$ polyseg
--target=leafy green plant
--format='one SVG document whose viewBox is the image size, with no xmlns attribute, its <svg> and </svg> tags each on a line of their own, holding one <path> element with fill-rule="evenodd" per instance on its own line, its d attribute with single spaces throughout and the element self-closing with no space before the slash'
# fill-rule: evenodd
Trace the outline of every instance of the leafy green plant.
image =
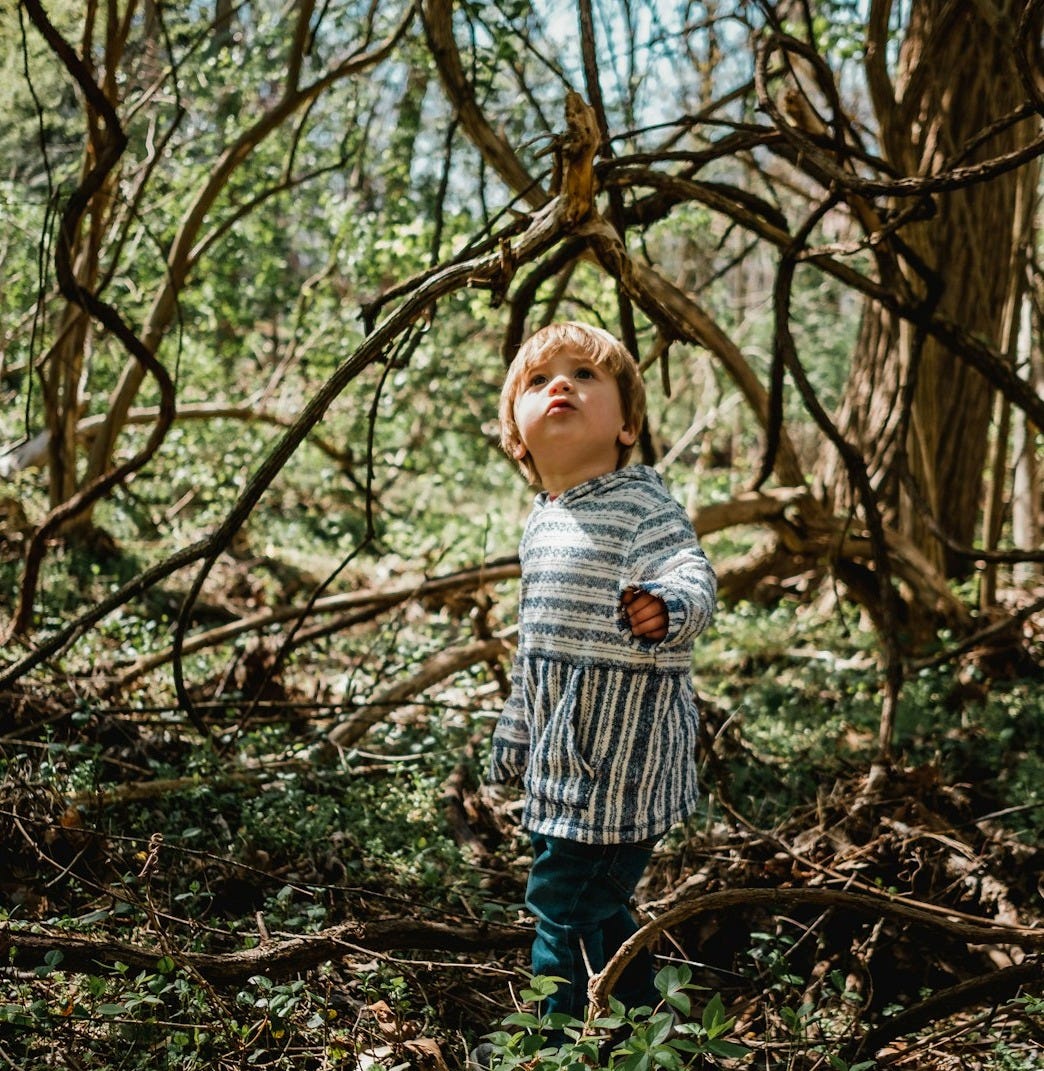
<svg viewBox="0 0 1044 1071">
<path fill-rule="evenodd" d="M 800 975 L 796 974 L 790 964 L 789 953 L 794 944 L 793 939 L 785 934 L 771 934 L 759 931 L 751 934 L 751 945 L 748 954 L 762 975 L 770 979 L 766 992 L 784 992 L 787 988 L 801 985 L 803 981 Z"/>
<path fill-rule="evenodd" d="M 694 1066 L 705 1056 L 739 1060 L 749 1054 L 747 1047 L 727 1039 L 735 1025 L 735 1018 L 728 1016 L 720 996 L 715 994 L 706 1002 L 698 1021 L 690 1020 L 695 990 L 690 969 L 686 964 L 671 964 L 657 973 L 654 983 L 663 1000 L 654 1008 L 646 1005 L 628 1009 L 618 999 L 610 997 L 610 1013 L 585 1023 L 564 1014 L 541 1011 L 541 1005 L 557 988 L 562 979 L 535 975 L 519 995 L 535 1009 L 516 1011 L 504 1019 L 504 1026 L 515 1027 L 514 1031 L 498 1031 L 489 1035 L 494 1049 L 493 1070 L 525 1067 L 535 1071 L 558 1071 L 581 1066 L 605 1068 L 615 1071 L 647 1071 L 655 1067 L 678 1069 Z"/>
<path fill-rule="evenodd" d="M 265 976 L 257 975 L 248 979 L 247 987 L 237 993 L 236 1004 L 247 1011 L 248 1021 L 245 1025 L 251 1036 L 259 1036 L 266 1032 L 275 1040 L 283 1038 L 301 1005 L 308 1000 L 305 981 L 295 980 L 285 983 L 277 983 Z"/>
</svg>

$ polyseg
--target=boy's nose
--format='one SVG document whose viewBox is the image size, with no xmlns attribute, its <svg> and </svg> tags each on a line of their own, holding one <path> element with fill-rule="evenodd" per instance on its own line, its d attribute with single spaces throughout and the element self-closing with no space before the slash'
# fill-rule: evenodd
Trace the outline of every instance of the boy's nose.
<svg viewBox="0 0 1044 1071">
<path fill-rule="evenodd" d="M 553 378 L 549 388 L 549 393 L 559 393 L 565 391 L 571 391 L 571 383 L 568 377 L 563 374 L 559 374 Z"/>
</svg>

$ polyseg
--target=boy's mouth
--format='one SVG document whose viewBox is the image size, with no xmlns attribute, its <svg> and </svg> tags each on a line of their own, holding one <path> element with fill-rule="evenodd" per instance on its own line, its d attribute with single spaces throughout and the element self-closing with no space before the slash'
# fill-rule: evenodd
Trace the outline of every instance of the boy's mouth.
<svg viewBox="0 0 1044 1071">
<path fill-rule="evenodd" d="M 549 414 L 563 410 L 571 410 L 575 408 L 566 398 L 555 398 L 548 404 L 546 412 Z"/>
</svg>

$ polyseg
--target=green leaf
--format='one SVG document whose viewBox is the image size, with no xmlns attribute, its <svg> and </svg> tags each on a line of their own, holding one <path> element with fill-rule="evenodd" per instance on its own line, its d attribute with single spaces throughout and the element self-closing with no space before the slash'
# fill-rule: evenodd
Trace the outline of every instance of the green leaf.
<svg viewBox="0 0 1044 1071">
<path fill-rule="evenodd" d="M 732 1021 L 728 1019 L 723 1003 L 719 994 L 715 994 L 703 1009 L 702 1023 L 709 1036 L 716 1036 L 731 1025 Z"/>
<path fill-rule="evenodd" d="M 569 1028 L 576 1028 L 582 1030 L 584 1024 L 582 1021 L 575 1018 L 571 1014 L 560 1012 L 554 1012 L 547 1014 L 544 1018 L 544 1023 L 553 1030 L 565 1030 Z"/>
<path fill-rule="evenodd" d="M 654 983 L 658 991 L 665 996 L 669 993 L 686 987 L 690 985 L 692 977 L 691 967 L 683 962 L 678 964 L 671 964 L 661 969 L 657 974 Z"/>
<path fill-rule="evenodd" d="M 682 992 L 672 992 L 665 995 L 665 999 L 669 1006 L 675 1009 L 686 1017 L 690 1017 L 692 1010 L 692 1003 L 691 998 L 688 993 Z"/>
<path fill-rule="evenodd" d="M 684 1037 L 676 1037 L 671 1039 L 670 1046 L 678 1051 L 693 1054 L 697 1054 L 704 1051 L 704 1046 Z"/>
<path fill-rule="evenodd" d="M 531 1001 L 540 1001 L 557 992 L 560 984 L 566 981 L 563 977 L 536 975 L 531 978 L 529 986 L 521 990 L 522 1000 Z"/>
<path fill-rule="evenodd" d="M 741 1058 L 746 1056 L 752 1051 L 741 1044 L 720 1040 L 710 1040 L 707 1044 L 707 1050 L 713 1054 L 725 1058 Z"/>
<path fill-rule="evenodd" d="M 665 1041 L 672 1031 L 674 1024 L 673 1016 L 667 1012 L 662 1012 L 649 1019 L 649 1024 L 651 1031 L 649 1042 L 650 1045 L 658 1045 Z"/>
<path fill-rule="evenodd" d="M 648 1071 L 650 1064 L 650 1056 L 647 1050 L 634 1054 L 626 1058 L 619 1066 L 620 1071 Z"/>
<path fill-rule="evenodd" d="M 602 1030 L 614 1030 L 624 1025 L 627 1022 L 626 1015 L 611 1015 L 609 1016 L 601 1017 L 594 1019 L 592 1025 L 596 1028 Z"/>
<path fill-rule="evenodd" d="M 526 1056 L 534 1056 L 545 1044 L 545 1040 L 541 1034 L 528 1034 L 522 1038 L 519 1047 L 522 1054 Z"/>
<path fill-rule="evenodd" d="M 525 1029 L 537 1029 L 541 1024 L 541 1020 L 536 1016 L 531 1013 L 525 1012 L 516 1012 L 509 1015 L 502 1020 L 505 1025 L 521 1027 Z"/>
</svg>

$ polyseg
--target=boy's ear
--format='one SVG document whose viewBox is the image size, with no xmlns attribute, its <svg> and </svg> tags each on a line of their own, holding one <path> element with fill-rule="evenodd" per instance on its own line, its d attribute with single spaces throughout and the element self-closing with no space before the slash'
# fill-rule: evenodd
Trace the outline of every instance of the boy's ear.
<svg viewBox="0 0 1044 1071">
<path fill-rule="evenodd" d="M 624 446 L 633 446 L 637 438 L 637 433 L 626 427 L 624 427 L 618 435 L 618 442 Z"/>
<path fill-rule="evenodd" d="M 512 455 L 516 461 L 522 461 L 528 452 L 524 443 L 519 442 L 514 447 L 512 451 Z"/>
</svg>

